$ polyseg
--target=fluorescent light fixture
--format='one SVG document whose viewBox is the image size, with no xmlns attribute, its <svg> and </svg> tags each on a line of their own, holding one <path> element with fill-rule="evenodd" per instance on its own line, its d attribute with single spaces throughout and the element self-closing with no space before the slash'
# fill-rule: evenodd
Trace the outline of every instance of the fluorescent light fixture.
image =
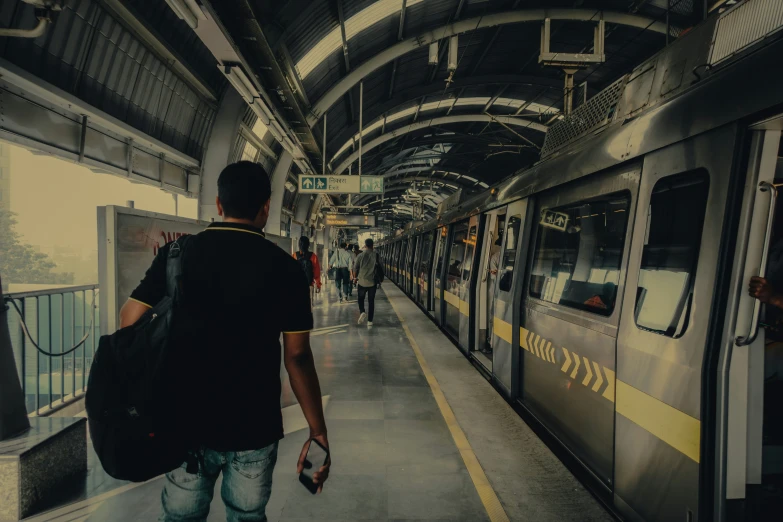
<svg viewBox="0 0 783 522">
<path fill-rule="evenodd" d="M 244 72 L 239 64 L 234 64 L 228 63 L 219 66 L 220 69 L 235 89 L 240 95 L 249 105 L 253 104 L 255 98 L 259 97 L 257 90 L 253 84 Z"/>
<path fill-rule="evenodd" d="M 429 46 L 429 54 L 428 65 L 438 65 L 438 42 L 434 40 Z"/>
<path fill-rule="evenodd" d="M 166 0 L 166 2 L 179 18 L 186 22 L 192 29 L 197 29 L 199 20 L 207 20 L 202 10 L 196 1 L 197 0 Z"/>
<path fill-rule="evenodd" d="M 285 188 L 290 192 L 294 192 L 296 188 L 296 184 L 295 186 L 291 181 L 286 181 L 285 184 Z"/>
<path fill-rule="evenodd" d="M 458 52 L 459 48 L 458 41 L 458 35 L 450 36 L 449 44 L 448 57 L 448 71 L 456 71 L 458 62 Z"/>
</svg>

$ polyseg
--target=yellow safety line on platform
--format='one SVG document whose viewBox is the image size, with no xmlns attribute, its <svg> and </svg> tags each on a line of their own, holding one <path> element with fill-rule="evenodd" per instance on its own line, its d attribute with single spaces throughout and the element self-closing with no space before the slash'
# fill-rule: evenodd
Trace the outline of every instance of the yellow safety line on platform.
<svg viewBox="0 0 783 522">
<path fill-rule="evenodd" d="M 441 389 L 404 319 L 395 305 L 394 298 L 386 295 L 400 321 L 429 385 L 443 417 L 464 462 L 473 483 L 489 517 L 491 522 L 509 522 L 509 519 L 463 431 L 460 426 Z"/>
</svg>

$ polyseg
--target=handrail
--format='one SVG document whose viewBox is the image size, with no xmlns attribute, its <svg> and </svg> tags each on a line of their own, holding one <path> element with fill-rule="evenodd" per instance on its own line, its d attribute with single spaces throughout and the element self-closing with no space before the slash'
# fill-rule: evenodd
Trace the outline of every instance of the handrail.
<svg viewBox="0 0 783 522">
<path fill-rule="evenodd" d="M 770 191 L 770 201 L 767 219 L 767 223 L 762 250 L 762 254 L 759 271 L 759 277 L 764 278 L 765 276 L 769 247 L 771 239 L 771 235 L 772 227 L 775 215 L 777 195 L 777 189 L 775 185 L 766 181 L 762 181 L 759 185 L 760 192 Z M 759 321 L 761 306 L 761 301 L 756 298 L 750 325 L 750 330 L 748 336 L 737 336 L 734 343 L 738 346 L 746 346 L 751 344 L 756 340 L 759 329 Z"/>
<path fill-rule="evenodd" d="M 55 294 L 75 292 L 81 291 L 98 289 L 99 285 L 97 284 L 92 284 L 88 285 L 67 286 L 31 291 L 11 293 L 4 294 L 4 299 L 18 299 L 43 296 Z"/>
</svg>

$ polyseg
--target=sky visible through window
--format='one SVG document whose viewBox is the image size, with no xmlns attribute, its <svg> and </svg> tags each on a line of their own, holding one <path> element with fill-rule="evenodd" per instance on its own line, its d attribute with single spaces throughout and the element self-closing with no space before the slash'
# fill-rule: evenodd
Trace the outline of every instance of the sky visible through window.
<svg viewBox="0 0 783 522">
<path fill-rule="evenodd" d="M 97 207 L 104 205 L 125 205 L 128 200 L 134 201 L 135 208 L 167 214 L 174 214 L 175 205 L 172 195 L 155 187 L 130 182 L 117 176 L 96 173 L 81 165 L 4 143 L 4 147 L 10 154 L 10 167 L 4 172 L 6 179 L 10 178 L 10 190 L 6 191 L 4 202 L 16 216 L 16 230 L 21 236 L 22 241 L 47 254 L 58 264 L 58 270 L 76 273 L 76 284 L 97 283 Z M 179 196 L 179 216 L 197 218 L 197 200 Z"/>
</svg>

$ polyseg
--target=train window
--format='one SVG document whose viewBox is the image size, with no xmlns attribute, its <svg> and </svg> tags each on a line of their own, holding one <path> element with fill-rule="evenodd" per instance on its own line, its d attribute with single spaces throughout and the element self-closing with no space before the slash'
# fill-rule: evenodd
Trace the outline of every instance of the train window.
<svg viewBox="0 0 783 522">
<path fill-rule="evenodd" d="M 686 330 L 707 202 L 709 179 L 706 172 L 702 171 L 667 177 L 658 181 L 653 189 L 647 217 L 647 224 L 635 306 L 635 322 L 640 328 L 671 337 L 680 337 Z"/>
<path fill-rule="evenodd" d="M 457 294 L 457 286 L 462 278 L 463 265 L 465 250 L 468 239 L 468 220 L 455 225 L 451 244 L 449 264 L 447 268 L 447 290 Z"/>
<path fill-rule="evenodd" d="M 520 228 L 522 221 L 520 215 L 515 215 L 510 218 L 508 222 L 505 240 L 502 263 L 500 267 L 502 274 L 498 283 L 500 291 L 507 292 L 511 290 L 511 286 L 516 255 L 516 250 L 519 238 Z"/>
<path fill-rule="evenodd" d="M 529 291 L 531 296 L 542 300 L 607 316 L 611 314 L 615 305 L 618 280 L 611 274 L 619 274 L 630 203 L 630 193 L 626 191 L 597 197 L 564 206 L 541 211 Z"/>
<path fill-rule="evenodd" d="M 470 278 L 476 242 L 477 242 L 477 224 L 474 224 L 469 228 L 467 237 L 464 241 L 466 246 L 466 251 L 463 264 L 462 277 L 462 281 L 468 281 Z"/>
</svg>

